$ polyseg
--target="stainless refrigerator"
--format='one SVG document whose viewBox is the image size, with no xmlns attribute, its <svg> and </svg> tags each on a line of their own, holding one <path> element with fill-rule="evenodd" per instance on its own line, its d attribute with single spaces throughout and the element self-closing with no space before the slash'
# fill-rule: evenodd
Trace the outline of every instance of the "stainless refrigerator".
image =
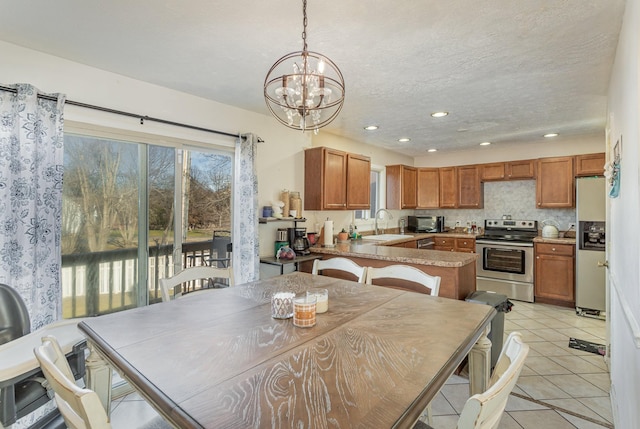
<svg viewBox="0 0 640 429">
<path fill-rule="evenodd" d="M 606 271 L 603 265 L 605 261 L 606 238 L 605 234 L 606 198 L 605 179 L 601 177 L 586 177 L 576 179 L 576 214 L 577 218 L 576 227 L 576 310 L 577 314 L 585 316 L 604 318 L 606 305 Z"/>
</svg>

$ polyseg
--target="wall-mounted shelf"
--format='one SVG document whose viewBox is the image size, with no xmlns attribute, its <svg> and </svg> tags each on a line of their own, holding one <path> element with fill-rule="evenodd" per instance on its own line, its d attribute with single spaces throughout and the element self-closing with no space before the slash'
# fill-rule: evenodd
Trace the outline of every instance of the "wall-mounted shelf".
<svg viewBox="0 0 640 429">
<path fill-rule="evenodd" d="M 260 217 L 259 222 L 260 224 L 264 224 L 270 222 L 293 222 L 297 224 L 299 222 L 305 222 L 306 218 L 283 217 L 281 218 L 270 217 L 268 218 Z"/>
</svg>

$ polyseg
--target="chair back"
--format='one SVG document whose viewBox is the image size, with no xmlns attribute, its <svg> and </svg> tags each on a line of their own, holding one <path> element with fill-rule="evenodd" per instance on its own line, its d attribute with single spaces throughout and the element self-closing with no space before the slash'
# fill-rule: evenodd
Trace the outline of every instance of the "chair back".
<svg viewBox="0 0 640 429">
<path fill-rule="evenodd" d="M 89 389 L 81 388 L 75 384 L 73 375 L 66 358 L 54 336 L 46 336 L 42 338 L 42 344 L 34 349 L 34 353 L 40 365 L 45 377 L 55 394 L 55 400 L 59 410 L 68 428 L 75 429 L 111 429 L 109 419 L 97 394 Z"/>
<path fill-rule="evenodd" d="M 490 386 L 485 392 L 474 395 L 468 399 L 464 406 L 458 422 L 458 429 L 494 429 L 498 427 L 508 399 L 517 381 L 529 350 L 529 346 L 522 341 L 522 335 L 518 332 L 512 332 L 508 337 L 501 352 L 490 381 Z"/>
<path fill-rule="evenodd" d="M 207 265 L 219 268 L 226 268 L 231 265 L 231 258 L 230 253 L 232 252 L 231 235 L 231 231 L 217 230 L 213 232 L 211 248 L 209 257 L 206 260 Z"/>
<path fill-rule="evenodd" d="M 234 285 L 233 271 L 231 267 L 222 268 L 218 268 L 210 266 L 198 266 L 185 269 L 171 277 L 159 279 L 159 284 L 161 291 L 163 303 L 171 300 L 170 290 L 181 284 L 192 281 L 204 279 L 220 278 L 221 279 L 228 279 L 229 288 Z M 174 292 L 174 299 L 181 296 L 183 292 Z"/>
<path fill-rule="evenodd" d="M 336 270 L 349 273 L 356 277 L 357 281 L 360 283 L 364 283 L 366 274 L 366 267 L 363 267 L 346 258 L 338 257 L 322 260 L 314 260 L 312 271 L 312 274 L 317 275 L 324 270 Z"/>
<path fill-rule="evenodd" d="M 0 284 L 0 345 L 16 339 L 30 333 L 30 320 L 27 308 L 22 298 L 15 289 L 5 284 Z"/>
<path fill-rule="evenodd" d="M 398 279 L 420 284 L 428 288 L 431 296 L 438 296 L 441 279 L 439 276 L 432 276 L 414 267 L 403 265 L 389 265 L 389 266 L 377 268 L 368 266 L 366 284 L 373 284 L 374 279 Z"/>
</svg>

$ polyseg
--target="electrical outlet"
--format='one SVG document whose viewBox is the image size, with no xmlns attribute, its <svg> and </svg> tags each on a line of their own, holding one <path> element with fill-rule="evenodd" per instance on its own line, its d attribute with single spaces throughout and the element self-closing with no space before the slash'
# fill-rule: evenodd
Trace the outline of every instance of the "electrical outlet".
<svg viewBox="0 0 640 429">
<path fill-rule="evenodd" d="M 572 230 L 573 228 L 575 231 L 576 224 L 574 223 L 569 223 L 568 226 L 568 230 Z"/>
<path fill-rule="evenodd" d="M 459 220 L 457 220 L 455 224 L 455 227 L 461 227 L 461 221 Z"/>
</svg>

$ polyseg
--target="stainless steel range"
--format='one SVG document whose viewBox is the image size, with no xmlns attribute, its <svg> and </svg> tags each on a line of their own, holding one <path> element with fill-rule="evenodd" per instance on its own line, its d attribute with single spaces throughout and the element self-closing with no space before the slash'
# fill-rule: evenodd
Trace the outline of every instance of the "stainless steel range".
<svg viewBox="0 0 640 429">
<path fill-rule="evenodd" d="M 485 221 L 484 235 L 476 237 L 476 253 L 480 256 L 477 260 L 477 290 L 493 291 L 497 293 L 503 294 L 512 299 L 530 302 L 534 302 L 534 256 L 533 239 L 539 234 L 537 221 L 531 220 L 491 219 Z"/>
</svg>

